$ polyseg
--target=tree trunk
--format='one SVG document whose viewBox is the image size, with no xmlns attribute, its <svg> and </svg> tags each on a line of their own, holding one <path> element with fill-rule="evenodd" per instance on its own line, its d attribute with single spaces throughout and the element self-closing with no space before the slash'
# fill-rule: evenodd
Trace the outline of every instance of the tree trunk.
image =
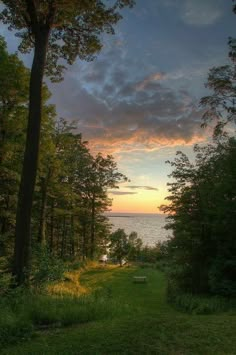
<svg viewBox="0 0 236 355">
<path fill-rule="evenodd" d="M 50 227 L 50 243 L 49 247 L 50 249 L 50 253 L 52 253 L 54 248 L 54 199 L 52 199 L 51 206 L 51 210 Z"/>
<path fill-rule="evenodd" d="M 90 256 L 92 260 L 94 258 L 95 244 L 95 196 L 93 195 L 92 199 L 91 216 L 91 228 L 90 245 Z"/>
<path fill-rule="evenodd" d="M 60 256 L 63 260 L 63 257 L 65 257 L 66 241 L 66 218 L 64 215 L 63 220 L 62 236 L 61 243 L 61 251 Z"/>
<path fill-rule="evenodd" d="M 41 202 L 40 217 L 38 235 L 38 241 L 42 247 L 46 245 L 46 213 L 47 187 L 47 182 L 45 178 L 42 178 L 41 185 Z"/>
<path fill-rule="evenodd" d="M 46 177 L 41 177 L 41 195 L 42 193 L 40 216 L 39 229 L 38 236 L 38 240 L 41 246 L 46 246 L 46 217 L 47 199 L 48 187 L 51 175 L 51 168 L 49 168 Z"/>
<path fill-rule="evenodd" d="M 35 35 L 35 47 L 33 63 L 31 68 L 29 102 L 29 111 L 26 144 L 18 199 L 16 221 L 15 244 L 13 266 L 13 274 L 16 284 L 19 285 L 25 282 L 29 273 L 30 249 L 31 240 L 30 231 L 30 227 L 32 208 L 33 198 L 37 169 L 39 150 L 41 119 L 42 93 L 42 86 L 45 63 L 49 33 L 49 29 L 39 29 L 36 37 Z"/>
<path fill-rule="evenodd" d="M 71 231 L 70 230 L 71 236 L 71 249 L 70 247 L 71 252 L 72 253 L 70 253 L 73 258 L 75 255 L 75 242 L 74 227 L 74 217 L 75 216 L 71 215 L 70 227 Z"/>
<path fill-rule="evenodd" d="M 82 258 L 84 261 L 87 255 L 86 239 L 86 223 L 83 223 L 82 226 Z"/>
<path fill-rule="evenodd" d="M 4 156 L 4 151 L 5 135 L 6 135 L 4 118 L 5 118 L 5 113 L 6 109 L 3 108 L 0 112 L 0 165 L 2 164 Z"/>
</svg>

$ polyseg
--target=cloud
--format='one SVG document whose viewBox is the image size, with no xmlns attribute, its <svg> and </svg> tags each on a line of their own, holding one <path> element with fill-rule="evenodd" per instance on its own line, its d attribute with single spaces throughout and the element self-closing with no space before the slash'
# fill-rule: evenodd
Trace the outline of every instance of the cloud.
<svg viewBox="0 0 236 355">
<path fill-rule="evenodd" d="M 158 188 L 153 187 L 149 186 L 148 186 L 132 185 L 130 186 L 124 186 L 124 188 L 135 189 L 139 189 L 151 191 L 158 191 Z"/>
<path fill-rule="evenodd" d="M 211 25 L 215 23 L 222 15 L 222 10 L 220 5 L 220 1 L 199 0 L 185 0 L 183 8 L 183 12 L 182 17 L 185 23 L 191 25 L 200 26 Z"/>
<path fill-rule="evenodd" d="M 122 186 L 122 188 L 124 188 L 132 190 L 141 190 L 154 191 L 158 191 L 158 188 L 152 187 L 152 186 L 134 185 L 128 185 L 126 186 Z M 125 191 L 110 190 L 109 193 L 109 194 L 116 195 L 133 195 L 138 194 L 138 192 L 128 191 L 127 192 Z"/>
<path fill-rule="evenodd" d="M 153 74 L 152 74 L 147 77 L 143 80 L 139 82 L 135 85 L 135 89 L 138 91 L 145 90 L 148 86 L 149 85 L 156 82 L 157 81 L 164 80 L 166 78 L 166 74 L 164 73 L 158 72 Z"/>
<path fill-rule="evenodd" d="M 162 5 L 169 7 L 174 7 L 179 14 L 182 19 L 186 24 L 196 26 L 202 26 L 211 25 L 218 21 L 222 17 L 223 13 L 223 7 L 225 0 L 214 0 L 216 1 L 208 0 L 162 0 Z"/>
<path fill-rule="evenodd" d="M 109 194 L 116 195 L 134 195 L 138 193 L 136 192 L 130 192 L 116 191 L 108 191 Z"/>
<path fill-rule="evenodd" d="M 135 151 L 139 150 L 148 151 L 156 150 L 163 146 L 172 146 L 203 141 L 204 132 L 200 128 L 200 120 L 202 112 L 198 110 L 193 99 L 186 88 L 174 89 L 172 84 L 173 80 L 168 83 L 164 80 L 168 78 L 168 74 L 156 71 L 149 74 L 142 74 L 137 63 L 125 57 L 121 47 L 109 49 L 104 57 L 88 65 L 83 65 L 78 74 L 78 65 L 70 68 L 63 82 L 54 91 L 53 100 L 61 116 L 77 122 L 78 131 L 82 133 L 85 139 L 89 141 L 92 151 L 115 154 L 121 151 Z"/>
</svg>

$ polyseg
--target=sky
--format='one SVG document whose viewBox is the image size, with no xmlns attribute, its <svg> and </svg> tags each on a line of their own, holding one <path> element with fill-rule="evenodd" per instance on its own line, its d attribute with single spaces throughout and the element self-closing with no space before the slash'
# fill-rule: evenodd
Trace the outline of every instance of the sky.
<svg viewBox="0 0 236 355">
<path fill-rule="evenodd" d="M 104 36 L 103 41 L 104 45 L 102 50 L 94 61 L 89 63 L 78 60 L 65 72 L 64 81 L 58 84 L 48 84 L 52 93 L 51 102 L 56 105 L 58 115 L 76 123 L 85 140 L 89 140 L 89 147 L 93 153 L 100 152 L 113 155 L 120 171 L 131 180 L 120 185 L 119 189 L 108 192 L 113 200 L 112 212 L 158 213 L 158 206 L 166 203 L 168 176 L 171 172 L 171 168 L 165 161 L 174 159 L 176 151 L 180 150 L 192 157 L 192 148 L 195 143 L 204 143 L 211 135 L 210 131 L 200 128 L 202 111 L 199 105 L 199 99 L 208 93 L 204 85 L 207 80 L 207 73 L 211 67 L 228 63 L 228 37 L 234 37 L 236 17 L 232 12 L 232 0 L 137 0 L 134 8 L 122 10 L 123 18 L 115 28 L 116 32 L 114 36 Z M 0 34 L 5 36 L 10 51 L 15 51 L 17 47 L 17 39 L 4 27 L 0 27 Z M 30 65 L 31 57 L 22 57 L 26 65 Z"/>
</svg>

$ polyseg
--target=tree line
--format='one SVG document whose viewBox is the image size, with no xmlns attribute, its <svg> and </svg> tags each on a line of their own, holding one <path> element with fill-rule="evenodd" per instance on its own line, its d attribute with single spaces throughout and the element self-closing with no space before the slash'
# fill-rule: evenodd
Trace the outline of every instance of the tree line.
<svg viewBox="0 0 236 355">
<path fill-rule="evenodd" d="M 19 50 L 24 53 L 33 51 L 33 59 L 28 86 L 29 95 L 27 116 L 26 135 L 17 203 L 13 265 L 12 271 L 15 278 L 16 284 L 20 285 L 26 281 L 28 272 L 30 268 L 31 232 L 34 195 L 36 184 L 40 147 L 40 134 L 42 130 L 43 108 L 43 79 L 46 74 L 52 81 L 61 81 L 65 67 L 64 63 L 73 64 L 77 57 L 83 60 L 91 61 L 102 48 L 102 33 L 114 34 L 114 26 L 122 17 L 120 10 L 125 7 L 131 7 L 135 4 L 133 0 L 117 0 L 109 4 L 99 0 L 84 1 L 76 0 L 64 1 L 49 0 L 45 1 L 25 0 L 16 1 L 12 0 L 2 0 L 3 7 L 0 15 L 0 19 L 11 30 L 16 31 L 16 35 L 21 39 Z M 91 234 L 93 239 L 95 225 L 92 221 Z"/>
<path fill-rule="evenodd" d="M 167 198 L 168 204 L 162 207 L 162 211 L 169 214 L 166 228 L 173 230 L 173 236 L 166 244 L 169 263 L 169 289 L 172 294 L 184 292 L 199 294 L 208 293 L 227 296 L 236 296 L 236 243 L 235 239 L 236 221 L 236 140 L 235 135 L 236 109 L 236 39 L 229 38 L 229 64 L 210 69 L 206 86 L 210 89 L 210 94 L 202 98 L 200 104 L 205 109 L 202 126 L 213 124 L 213 140 L 208 145 L 198 145 L 194 146 L 195 161 L 191 161 L 184 152 L 178 152 L 174 161 L 167 161 L 174 168 L 170 176 L 173 180 L 169 184 L 169 194 Z"/>
<path fill-rule="evenodd" d="M 70 257 L 93 258 L 97 252 L 105 249 L 110 229 L 108 219 L 103 214 L 111 205 L 111 201 L 108 197 L 108 189 L 117 187 L 118 183 L 128 179 L 118 171 L 117 165 L 112 156 L 92 155 L 88 147 L 88 142 L 84 141 L 81 134 L 76 132 L 75 126 L 63 119 L 56 119 L 56 111 L 54 106 L 46 103 L 51 94 L 45 84 L 43 90 L 42 120 L 40 148 L 31 224 L 31 249 L 36 245 L 48 248 L 52 256 L 57 256 L 63 259 Z M 0 152 L 0 177 L 1 181 L 0 190 L 0 250 L 1 256 L 13 257 L 17 207 L 17 201 L 20 182 L 26 136 L 29 78 L 29 71 L 18 58 L 15 54 L 8 54 L 4 40 L 0 37 L 0 80 L 2 84 L 0 90 L 1 131 Z"/>
</svg>

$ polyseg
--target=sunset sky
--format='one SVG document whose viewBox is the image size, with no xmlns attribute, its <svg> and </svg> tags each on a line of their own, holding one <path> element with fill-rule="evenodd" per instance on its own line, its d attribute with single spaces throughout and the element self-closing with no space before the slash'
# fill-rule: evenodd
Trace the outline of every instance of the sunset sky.
<svg viewBox="0 0 236 355">
<path fill-rule="evenodd" d="M 104 36 L 104 48 L 92 64 L 78 61 L 66 71 L 62 84 L 48 84 L 53 94 L 51 101 L 56 104 L 58 116 L 77 122 L 78 130 L 89 143 L 92 151 L 112 154 L 117 162 L 120 171 L 126 175 L 131 181 L 120 186 L 119 190 L 111 191 L 110 195 L 113 199 L 113 212 L 141 212 L 154 213 L 158 212 L 157 207 L 162 204 L 167 193 L 167 176 L 171 170 L 165 161 L 173 159 L 177 150 L 181 150 L 191 155 L 193 143 L 205 141 L 210 133 L 200 128 L 201 112 L 198 105 L 199 99 L 207 93 L 204 86 L 209 68 L 227 63 L 227 41 L 229 36 L 235 36 L 236 17 L 232 12 L 232 0 L 137 0 L 133 9 L 123 11 L 123 19 L 116 28 L 116 36 Z M 5 36 L 10 51 L 15 51 L 17 47 L 17 39 L 2 26 L 0 33 Z M 31 57 L 22 57 L 27 65 L 30 65 Z"/>
</svg>

